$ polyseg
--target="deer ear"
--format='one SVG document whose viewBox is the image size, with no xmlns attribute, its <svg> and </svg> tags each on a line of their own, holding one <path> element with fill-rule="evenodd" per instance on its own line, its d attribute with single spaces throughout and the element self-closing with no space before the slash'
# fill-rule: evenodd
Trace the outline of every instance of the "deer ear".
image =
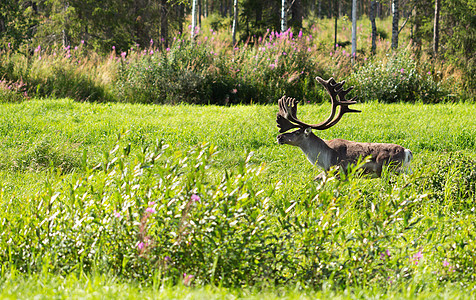
<svg viewBox="0 0 476 300">
<path fill-rule="evenodd" d="M 313 130 L 309 127 L 304 130 L 305 136 L 308 136 L 312 131 Z"/>
</svg>

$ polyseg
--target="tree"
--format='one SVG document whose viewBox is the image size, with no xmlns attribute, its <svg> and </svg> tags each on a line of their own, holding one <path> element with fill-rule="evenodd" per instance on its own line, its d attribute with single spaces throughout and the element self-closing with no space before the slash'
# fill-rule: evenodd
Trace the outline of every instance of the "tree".
<svg viewBox="0 0 476 300">
<path fill-rule="evenodd" d="M 287 5 L 286 0 L 282 0 L 281 9 L 281 32 L 283 32 L 287 31 Z"/>
<path fill-rule="evenodd" d="M 160 29 L 161 43 L 162 43 L 164 47 L 168 47 L 168 8 L 167 0 L 160 0 Z"/>
<path fill-rule="evenodd" d="M 370 12 L 371 30 L 372 30 L 371 37 L 372 41 L 371 46 L 371 53 L 374 54 L 375 54 L 376 50 L 376 42 L 377 32 L 375 19 L 376 17 L 377 1 L 371 1 Z"/>
<path fill-rule="evenodd" d="M 28 1 L 8 0 L 2 0 L 0 6 L 0 48 L 18 48 L 22 43 L 29 42 L 36 32 L 32 29 L 38 25 L 38 16 L 33 3 L 29 3 Z"/>
<path fill-rule="evenodd" d="M 334 43 L 334 50 L 336 50 L 337 46 L 337 29 L 338 21 L 339 11 L 338 0 L 335 0 L 334 2 L 335 26 Z"/>
<path fill-rule="evenodd" d="M 357 0 L 353 0 L 352 3 L 352 54 L 352 60 L 356 55 L 356 49 L 357 45 L 356 34 L 357 13 Z"/>
<path fill-rule="evenodd" d="M 232 39 L 233 47 L 235 47 L 236 43 L 236 34 L 238 19 L 237 21 L 238 15 L 238 0 L 234 0 L 233 9 L 234 7 L 234 14 L 232 32 Z"/>
<path fill-rule="evenodd" d="M 197 18 L 197 0 L 192 0 L 192 7 L 191 14 L 192 18 L 191 29 L 191 39 L 193 40 L 195 36 L 195 30 L 197 23 L 196 16 Z"/>
<path fill-rule="evenodd" d="M 434 22 L 434 26 L 433 45 L 433 49 L 434 57 L 436 58 L 438 54 L 439 38 L 439 24 L 440 6 L 440 2 L 439 0 L 435 0 L 435 7 Z"/>
<path fill-rule="evenodd" d="M 392 26 L 392 40 L 391 45 L 392 49 L 396 49 L 398 48 L 398 44 L 399 24 L 399 4 L 398 0 L 392 0 L 392 13 L 393 17 Z"/>
<path fill-rule="evenodd" d="M 303 12 L 302 4 L 301 0 L 293 0 L 291 3 L 291 26 L 295 28 L 302 28 L 302 24 Z"/>
</svg>

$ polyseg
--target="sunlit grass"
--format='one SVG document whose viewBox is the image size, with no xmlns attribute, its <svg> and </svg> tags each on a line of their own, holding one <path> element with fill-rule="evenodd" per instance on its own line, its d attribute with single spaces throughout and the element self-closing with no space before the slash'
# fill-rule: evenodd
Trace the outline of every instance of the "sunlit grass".
<svg viewBox="0 0 476 300">
<path fill-rule="evenodd" d="M 208 285 L 210 269 L 193 269 L 198 275 L 193 288 L 169 283 L 182 281 L 174 277 L 165 279 L 135 280 L 107 268 L 109 257 L 93 266 L 88 265 L 96 274 L 81 274 L 81 262 L 35 256 L 26 259 L 32 262 L 33 271 L 43 266 L 43 272 L 19 270 L 7 260 L 2 270 L 2 297 L 27 297 L 56 294 L 60 297 L 127 298 L 149 297 L 160 298 L 222 298 L 228 296 L 249 298 L 332 298 L 351 299 L 359 295 L 372 298 L 384 294 L 391 298 L 462 297 L 461 288 L 472 289 L 471 254 L 474 248 L 469 241 L 474 225 L 474 176 L 469 173 L 474 166 L 464 165 L 475 161 L 476 121 L 472 116 L 476 113 L 475 104 L 441 104 L 437 105 L 364 103 L 355 106 L 363 113 L 345 116 L 338 125 L 326 131 L 315 133 L 325 139 L 342 138 L 365 142 L 382 142 L 397 143 L 411 149 L 414 155 L 412 176 L 386 174 L 380 179 L 354 178 L 347 182 L 329 181 L 325 188 L 311 180 L 321 171 L 309 164 L 299 149 L 276 144 L 277 129 L 275 122 L 277 105 L 232 106 L 228 107 L 179 105 L 175 106 L 81 103 L 66 99 L 45 99 L 0 105 L 0 205 L 5 208 L 4 220 L 21 220 L 33 224 L 39 215 L 49 217 L 44 203 L 50 193 L 60 193 L 55 203 L 68 206 L 68 191 L 74 187 L 80 194 L 82 186 L 100 189 L 104 174 L 91 170 L 105 161 L 105 154 L 115 147 L 118 133 L 122 133 L 121 146 L 131 144 L 132 154 L 122 162 L 137 163 L 146 146 L 153 148 L 157 140 L 167 143 L 176 157 L 198 144 L 206 142 L 216 146 L 217 152 L 202 184 L 213 191 L 213 181 L 223 178 L 225 171 L 236 174 L 249 152 L 254 152 L 249 161 L 254 168 L 264 164 L 262 174 L 253 178 L 252 191 L 280 187 L 272 192 L 269 209 L 258 210 L 268 222 L 262 226 L 284 225 L 279 237 L 292 227 L 296 235 L 286 237 L 283 241 L 311 250 L 315 237 L 325 234 L 316 222 L 324 221 L 335 222 L 331 229 L 346 235 L 332 234 L 322 241 L 326 246 L 320 250 L 322 262 L 330 266 L 351 254 L 345 249 L 353 249 L 352 255 L 365 261 L 362 272 L 374 279 L 369 280 L 358 275 L 359 262 L 350 258 L 343 266 L 364 286 L 351 285 L 343 289 L 341 283 L 323 281 L 312 287 L 294 284 L 277 287 L 266 280 L 241 288 L 216 288 Z M 299 118 L 312 122 L 324 119 L 329 113 L 329 105 L 303 104 L 299 109 Z M 122 201 L 105 198 L 96 205 L 102 205 L 99 211 L 107 217 Z M 65 214 L 69 210 L 58 210 L 55 219 L 70 222 Z M 387 249 L 390 255 L 384 269 L 380 266 L 381 256 Z M 372 267 L 388 274 L 392 278 L 382 281 Z M 80 216 L 95 207 L 94 201 L 86 201 L 89 210 L 74 212 Z M 64 263 L 72 268 L 71 273 L 56 270 Z M 304 224 L 318 227 L 310 236 Z M 125 249 L 134 253 L 135 237 L 132 233 L 132 245 Z M 297 253 L 304 264 L 315 256 L 302 257 Z M 414 264 L 416 254 L 422 252 L 418 266 Z M 83 173 L 93 177 L 92 182 L 85 181 Z M 80 197 L 92 197 L 87 188 Z M 190 271 L 180 268 L 174 276 Z M 383 227 L 389 232 L 381 231 L 379 225 L 392 221 Z M 375 250 L 370 249 L 366 239 L 372 241 Z M 5 231 L 4 235 L 24 234 Z M 457 271 L 451 272 L 445 261 Z M 154 195 L 161 198 L 161 193 L 154 190 Z M 86 155 L 86 172 L 82 155 Z M 214 257 L 203 257 L 213 263 Z"/>
</svg>

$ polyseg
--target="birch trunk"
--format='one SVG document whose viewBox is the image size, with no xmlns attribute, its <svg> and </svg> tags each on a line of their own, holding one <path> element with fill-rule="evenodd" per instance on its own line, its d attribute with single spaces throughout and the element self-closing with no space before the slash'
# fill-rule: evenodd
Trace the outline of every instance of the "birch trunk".
<svg viewBox="0 0 476 300">
<path fill-rule="evenodd" d="M 238 19 L 238 0 L 234 0 L 233 6 L 234 10 L 234 14 L 232 32 L 232 39 L 233 47 L 235 47 L 236 43 L 236 35 Z"/>
<path fill-rule="evenodd" d="M 356 55 L 356 51 L 357 43 L 356 36 L 357 24 L 356 26 L 357 20 L 357 0 L 353 0 L 352 3 L 352 51 L 351 53 L 352 57 L 352 61 L 353 61 Z"/>
<path fill-rule="evenodd" d="M 393 0 L 392 3 L 392 13 L 393 17 L 392 28 L 392 39 L 391 48 L 393 49 L 397 49 L 398 47 L 398 43 L 399 23 L 399 5 L 398 0 Z"/>
<path fill-rule="evenodd" d="M 285 32 L 287 29 L 287 13 L 286 0 L 282 0 L 281 13 L 281 32 Z"/>
<path fill-rule="evenodd" d="M 191 36 L 192 42 L 195 36 L 195 31 L 197 20 L 196 21 L 197 13 L 197 0 L 192 0 L 192 9 L 191 13 L 192 15 L 191 32 Z"/>
</svg>

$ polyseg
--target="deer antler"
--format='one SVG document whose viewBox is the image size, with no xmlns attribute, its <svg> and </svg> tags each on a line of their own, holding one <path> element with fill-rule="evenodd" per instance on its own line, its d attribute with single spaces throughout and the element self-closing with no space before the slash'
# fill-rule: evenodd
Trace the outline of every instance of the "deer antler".
<svg viewBox="0 0 476 300">
<path fill-rule="evenodd" d="M 278 100 L 279 111 L 276 120 L 278 124 L 279 132 L 285 132 L 293 128 L 310 128 L 318 130 L 325 130 L 337 124 L 345 113 L 355 113 L 361 111 L 349 108 L 349 105 L 356 104 L 355 97 L 349 100 L 345 99 L 345 96 L 354 88 L 352 87 L 345 90 L 342 88 L 346 81 L 342 81 L 338 83 L 332 78 L 326 81 L 319 77 L 315 79 L 320 82 L 326 89 L 331 97 L 332 108 L 330 116 L 323 122 L 316 124 L 308 124 L 301 121 L 297 118 L 297 105 L 299 101 L 293 98 L 284 96 Z M 336 117 L 337 106 L 340 108 Z"/>
</svg>

